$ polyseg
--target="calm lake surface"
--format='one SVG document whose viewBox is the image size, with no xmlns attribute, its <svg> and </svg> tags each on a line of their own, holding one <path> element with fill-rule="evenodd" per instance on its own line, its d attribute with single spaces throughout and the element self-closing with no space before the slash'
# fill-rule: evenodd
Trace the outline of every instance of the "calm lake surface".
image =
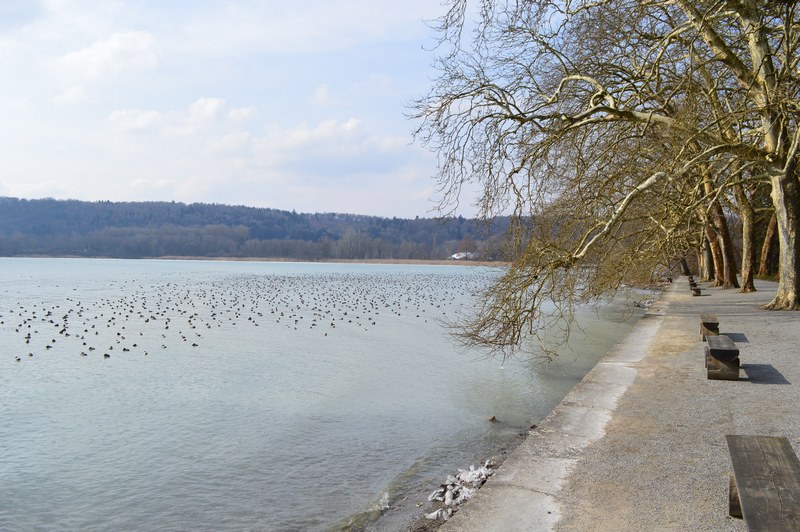
<svg viewBox="0 0 800 532">
<path fill-rule="evenodd" d="M 576 333 L 571 348 L 555 362 L 486 360 L 481 352 L 466 352 L 451 342 L 439 320 L 455 319 L 499 273 L 497 269 L 447 266 L 62 259 L 0 259 L 0 476 L 0 529 L 143 530 L 229 529 L 314 530 L 373 527 L 381 513 L 393 526 L 417 512 L 416 505 L 448 475 L 492 456 L 541 419 L 637 319 L 622 302 L 581 318 L 586 336 Z"/>
</svg>

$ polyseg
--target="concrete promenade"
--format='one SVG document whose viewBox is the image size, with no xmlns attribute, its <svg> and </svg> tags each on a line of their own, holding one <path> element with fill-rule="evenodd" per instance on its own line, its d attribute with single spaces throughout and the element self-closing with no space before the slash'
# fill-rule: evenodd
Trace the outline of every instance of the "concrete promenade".
<svg viewBox="0 0 800 532">
<path fill-rule="evenodd" d="M 757 282 L 754 295 L 708 287 L 702 282 L 703 296 L 693 297 L 685 277 L 670 285 L 628 336 L 615 346 L 505 461 L 493 478 L 439 530 L 446 531 L 540 531 L 746 530 L 742 521 L 728 516 L 728 474 L 730 463 L 725 434 L 755 434 L 787 436 L 797 452 L 800 447 L 800 312 L 766 312 L 758 308 L 774 296 L 775 283 Z M 706 379 L 703 346 L 699 339 L 699 313 L 717 312 L 721 333 L 730 336 L 739 347 L 742 366 L 739 381 L 715 381 Z"/>
</svg>

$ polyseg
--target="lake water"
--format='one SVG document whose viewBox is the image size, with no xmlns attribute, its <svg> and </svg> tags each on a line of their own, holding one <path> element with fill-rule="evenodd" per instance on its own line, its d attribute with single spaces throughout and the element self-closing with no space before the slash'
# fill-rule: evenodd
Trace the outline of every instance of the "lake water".
<svg viewBox="0 0 800 532">
<path fill-rule="evenodd" d="M 545 415 L 630 326 L 637 316 L 620 303 L 582 318 L 587 337 L 575 336 L 572 348 L 551 365 L 529 360 L 489 361 L 478 351 L 465 352 L 448 338 L 439 320 L 455 319 L 498 274 L 498 269 L 448 266 L 62 259 L 0 259 L 0 486 L 0 529 L 145 530 L 229 529 L 314 530 L 373 527 L 380 514 L 392 528 L 418 511 L 415 506 L 450 473 L 481 461 L 506 446 Z"/>
</svg>

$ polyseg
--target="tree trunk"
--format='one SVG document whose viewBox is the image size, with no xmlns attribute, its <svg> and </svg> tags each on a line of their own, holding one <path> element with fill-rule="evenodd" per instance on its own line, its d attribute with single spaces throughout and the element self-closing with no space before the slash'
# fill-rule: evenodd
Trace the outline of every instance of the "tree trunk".
<svg viewBox="0 0 800 532">
<path fill-rule="evenodd" d="M 756 291 L 754 284 L 754 276 L 756 256 L 755 247 L 755 213 L 744 189 L 740 183 L 733 188 L 739 209 L 739 213 L 742 221 L 742 239 L 741 292 L 752 292 Z"/>
<path fill-rule="evenodd" d="M 714 279 L 713 286 L 723 286 L 724 282 L 724 261 L 718 236 L 713 226 L 710 222 L 705 223 L 707 238 L 711 252 L 713 263 L 713 269 Z"/>
<path fill-rule="evenodd" d="M 705 280 L 705 277 L 703 276 L 703 272 L 705 268 L 704 259 L 702 248 L 697 248 L 695 251 L 698 276 L 701 280 Z"/>
<path fill-rule="evenodd" d="M 711 220 L 719 237 L 719 243 L 721 248 L 722 270 L 718 269 L 718 265 L 715 258 L 715 270 L 722 273 L 716 276 L 715 286 L 721 286 L 725 289 L 735 288 L 739 288 L 737 277 L 737 270 L 733 245 L 728 226 L 724 213 L 718 201 L 713 198 L 710 206 L 711 216 Z M 713 197 L 714 191 L 713 185 L 711 179 L 705 179 L 704 184 L 704 188 L 708 197 Z"/>
<path fill-rule="evenodd" d="M 757 17 L 758 11 L 748 9 L 740 12 L 743 26 L 748 35 L 748 44 L 753 65 L 757 65 L 756 82 L 751 90 L 755 104 L 762 108 L 762 128 L 764 132 L 764 148 L 772 154 L 771 195 L 776 215 L 779 246 L 779 279 L 775 297 L 765 308 L 775 310 L 800 310 L 800 243 L 797 238 L 800 227 L 800 192 L 797 171 L 797 131 L 792 135 L 788 127 L 788 117 L 779 112 L 771 100 L 773 95 L 779 94 L 775 67 L 765 28 Z"/>
<path fill-rule="evenodd" d="M 800 310 L 800 276 L 797 271 L 800 266 L 800 250 L 798 238 L 798 229 L 800 229 L 800 193 L 798 180 L 793 171 L 771 176 L 772 190 L 771 194 L 775 210 L 778 238 L 780 246 L 779 257 L 779 271 L 778 286 L 775 297 L 765 308 L 772 310 Z"/>
<path fill-rule="evenodd" d="M 712 281 L 714 273 L 713 262 L 705 227 L 704 223 L 700 236 L 700 245 L 697 250 L 698 264 L 698 275 L 701 280 L 707 282 Z"/>
<path fill-rule="evenodd" d="M 714 264 L 710 246 L 708 239 L 704 233 L 702 237 L 702 244 L 701 248 L 702 258 L 702 262 L 701 279 L 705 281 L 711 281 L 714 277 Z"/>
<path fill-rule="evenodd" d="M 681 257 L 680 261 L 679 261 L 681 272 L 682 275 L 687 276 L 692 275 L 685 257 Z"/>
<path fill-rule="evenodd" d="M 768 276 L 775 272 L 774 263 L 772 259 L 772 254 L 777 231 L 777 219 L 775 213 L 773 212 L 765 235 L 761 251 L 758 273 L 759 276 Z"/>
<path fill-rule="evenodd" d="M 728 227 L 727 221 L 723 215 L 720 206 L 720 217 L 715 224 L 717 227 L 720 238 L 723 257 L 724 274 L 723 279 L 723 289 L 739 288 L 738 277 L 737 279 L 738 269 L 736 264 L 735 253 L 733 247 L 733 242 Z"/>
</svg>

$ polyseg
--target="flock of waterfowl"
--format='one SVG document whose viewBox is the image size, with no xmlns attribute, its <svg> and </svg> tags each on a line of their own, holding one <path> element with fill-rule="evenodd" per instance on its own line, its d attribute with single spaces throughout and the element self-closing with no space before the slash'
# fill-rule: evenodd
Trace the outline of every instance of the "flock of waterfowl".
<svg viewBox="0 0 800 532">
<path fill-rule="evenodd" d="M 214 329 L 234 336 L 238 327 L 266 327 L 265 336 L 275 331 L 317 330 L 322 338 L 343 330 L 368 331 L 397 317 L 427 320 L 445 318 L 485 286 L 485 276 L 445 274 L 361 274 L 235 275 L 116 281 L 106 286 L 94 287 L 92 293 L 55 300 L 47 293 L 47 286 L 41 286 L 43 297 L 38 301 L 22 298 L 14 303 L 14 292 L 4 294 L 5 308 L 0 309 L 0 333 L 4 336 L 2 344 L 17 363 L 55 353 L 87 357 L 149 355 L 188 345 L 202 351 L 204 336 Z"/>
</svg>

